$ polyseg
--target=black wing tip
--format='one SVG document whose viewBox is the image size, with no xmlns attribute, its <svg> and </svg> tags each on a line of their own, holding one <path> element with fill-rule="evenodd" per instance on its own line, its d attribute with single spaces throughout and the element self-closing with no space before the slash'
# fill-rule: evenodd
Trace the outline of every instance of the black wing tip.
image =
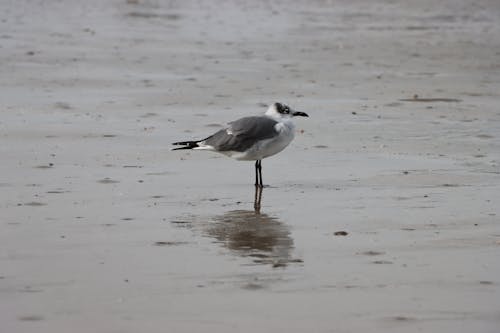
<svg viewBox="0 0 500 333">
<path fill-rule="evenodd" d="M 195 147 L 185 146 L 183 147 L 175 148 L 171 149 L 172 151 L 179 150 L 192 149 Z"/>
<path fill-rule="evenodd" d="M 198 144 L 199 141 L 183 141 L 181 142 L 175 142 L 171 144 L 174 145 L 180 145 L 185 147 L 174 148 L 171 150 L 175 150 L 192 149 L 200 146 Z"/>
</svg>

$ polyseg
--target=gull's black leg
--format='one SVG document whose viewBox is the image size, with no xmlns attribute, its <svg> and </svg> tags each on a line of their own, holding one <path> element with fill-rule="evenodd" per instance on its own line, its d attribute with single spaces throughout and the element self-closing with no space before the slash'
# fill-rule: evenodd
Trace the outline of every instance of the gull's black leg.
<svg viewBox="0 0 500 333">
<path fill-rule="evenodd" d="M 255 165 L 255 186 L 258 186 L 259 184 L 259 177 L 258 173 L 260 172 L 258 171 L 259 165 L 259 160 L 256 160 Z"/>
<path fill-rule="evenodd" d="M 255 167 L 255 171 L 256 177 L 255 186 L 263 187 L 262 177 L 262 173 L 261 160 L 256 160 Z"/>
<path fill-rule="evenodd" d="M 259 160 L 259 166 L 258 164 L 259 172 L 259 177 L 260 187 L 261 187 L 265 186 L 263 185 L 262 176 L 262 160 Z"/>
</svg>

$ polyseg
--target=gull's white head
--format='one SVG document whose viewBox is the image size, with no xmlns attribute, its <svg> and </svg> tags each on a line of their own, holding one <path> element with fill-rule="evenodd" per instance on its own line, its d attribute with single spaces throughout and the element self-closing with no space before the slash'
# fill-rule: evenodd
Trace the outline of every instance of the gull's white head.
<svg viewBox="0 0 500 333">
<path fill-rule="evenodd" d="M 271 105 L 266 112 L 265 115 L 277 119 L 290 118 L 295 116 L 299 116 L 308 117 L 306 113 L 298 111 L 296 111 L 292 109 L 287 105 L 282 103 L 278 103 L 276 102 Z"/>
</svg>

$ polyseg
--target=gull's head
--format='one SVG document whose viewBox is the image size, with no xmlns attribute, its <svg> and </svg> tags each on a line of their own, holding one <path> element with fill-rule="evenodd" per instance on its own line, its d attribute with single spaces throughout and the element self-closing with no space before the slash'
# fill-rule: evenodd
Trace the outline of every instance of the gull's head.
<svg viewBox="0 0 500 333">
<path fill-rule="evenodd" d="M 270 117 L 277 119 L 290 118 L 295 116 L 299 116 L 308 117 L 306 113 L 298 111 L 291 109 L 288 105 L 281 103 L 276 102 L 271 105 L 268 109 L 265 114 Z"/>
</svg>

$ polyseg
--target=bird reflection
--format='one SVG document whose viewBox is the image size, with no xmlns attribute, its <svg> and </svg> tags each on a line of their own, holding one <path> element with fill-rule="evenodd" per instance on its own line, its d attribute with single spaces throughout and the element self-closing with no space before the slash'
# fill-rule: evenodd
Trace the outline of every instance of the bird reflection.
<svg viewBox="0 0 500 333">
<path fill-rule="evenodd" d="M 292 262 L 303 262 L 299 259 L 293 259 L 292 255 L 293 243 L 288 226 L 275 217 L 260 212 L 260 208 L 262 195 L 262 187 L 256 187 L 254 206 L 254 210 L 237 210 L 229 211 L 222 215 L 213 217 L 211 223 L 207 223 L 205 232 L 208 236 L 212 237 L 229 249 L 244 257 L 252 257 L 255 264 L 270 264 L 274 267 L 282 267 Z"/>
<path fill-rule="evenodd" d="M 263 187 L 261 186 L 256 185 L 255 188 L 254 203 L 254 207 L 255 213 L 260 214 L 261 202 L 262 197 L 262 193 Z"/>
</svg>

